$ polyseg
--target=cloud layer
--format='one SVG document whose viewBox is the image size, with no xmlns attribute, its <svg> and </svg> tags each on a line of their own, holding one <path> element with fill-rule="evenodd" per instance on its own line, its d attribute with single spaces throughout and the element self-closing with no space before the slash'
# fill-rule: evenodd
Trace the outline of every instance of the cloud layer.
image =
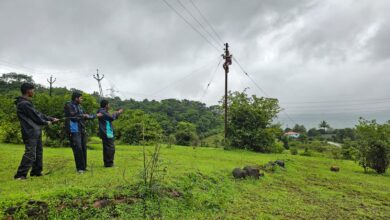
<svg viewBox="0 0 390 220">
<path fill-rule="evenodd" d="M 0 72 L 16 71 L 32 74 L 37 82 L 44 83 L 51 73 L 57 78 L 56 85 L 79 88 L 91 92 L 97 90 L 97 84 L 92 77 L 97 67 L 104 76 L 103 85 L 105 89 L 114 87 L 122 98 L 153 99 L 174 98 L 199 100 L 215 105 L 223 93 L 223 71 L 220 66 L 206 93 L 204 91 L 216 68 L 224 45 L 209 36 L 176 0 L 166 0 L 221 51 L 214 48 L 162 1 L 137 1 L 123 0 L 109 1 L 75 0 L 63 1 L 41 0 L 34 1 L 2 0 L 0 6 Z M 390 18 L 386 15 L 390 9 L 390 2 L 382 0 L 311 1 L 307 0 L 219 1 L 192 0 L 208 19 L 222 39 L 231 45 L 231 51 L 254 80 L 271 96 L 279 98 L 283 107 L 293 120 L 281 113 L 280 119 L 284 124 L 303 123 L 314 127 L 318 121 L 325 119 L 338 126 L 352 126 L 356 119 L 348 119 L 341 123 L 337 115 L 344 114 L 386 118 L 386 114 L 376 112 L 390 110 L 390 103 L 386 100 L 390 91 L 388 70 L 390 54 Z M 241 71 L 237 64 L 233 64 L 229 79 L 230 90 L 241 90 L 249 86 L 249 93 L 264 95 Z M 180 0 L 201 22 L 200 16 L 189 0 Z M 203 22 L 210 34 L 211 29 Z"/>
</svg>

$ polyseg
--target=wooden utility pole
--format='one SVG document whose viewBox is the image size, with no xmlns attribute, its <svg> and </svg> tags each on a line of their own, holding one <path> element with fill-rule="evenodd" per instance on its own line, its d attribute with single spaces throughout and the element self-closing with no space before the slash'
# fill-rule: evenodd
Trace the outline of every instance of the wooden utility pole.
<svg viewBox="0 0 390 220">
<path fill-rule="evenodd" d="M 49 90 L 49 94 L 51 98 L 52 95 L 52 83 L 53 85 L 56 80 L 56 79 L 55 77 L 53 81 L 53 78 L 51 74 L 50 79 L 47 79 L 47 81 L 50 85 Z"/>
<path fill-rule="evenodd" d="M 103 97 L 103 91 L 101 85 L 101 81 L 104 77 L 104 75 L 102 75 L 101 79 L 99 75 L 99 71 L 98 69 L 96 70 L 97 74 L 92 76 L 95 78 L 93 79 L 96 79 L 98 81 L 99 89 L 100 101 Z"/>
<path fill-rule="evenodd" d="M 233 64 L 232 63 L 232 56 L 229 51 L 229 47 L 228 43 L 225 43 L 225 53 L 221 55 L 225 61 L 223 65 L 223 67 L 225 71 L 225 96 L 224 105 L 225 115 L 224 119 L 225 123 L 224 129 L 224 133 L 225 145 L 226 143 L 227 134 L 228 124 L 228 85 L 228 81 L 229 65 Z"/>
</svg>

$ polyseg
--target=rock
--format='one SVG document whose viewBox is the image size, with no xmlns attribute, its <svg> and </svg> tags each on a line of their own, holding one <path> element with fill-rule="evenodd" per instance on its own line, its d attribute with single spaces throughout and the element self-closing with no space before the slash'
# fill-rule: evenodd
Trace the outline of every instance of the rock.
<svg viewBox="0 0 390 220">
<path fill-rule="evenodd" d="M 256 179 L 259 179 L 260 175 L 260 171 L 259 168 L 258 168 L 254 166 L 247 166 L 242 169 L 246 172 L 246 176 L 248 176 L 252 177 Z"/>
<path fill-rule="evenodd" d="M 339 172 L 340 168 L 337 166 L 332 166 L 331 165 L 330 170 L 334 172 Z"/>
<path fill-rule="evenodd" d="M 285 164 L 283 160 L 276 160 L 274 163 L 279 166 L 284 168 L 285 166 Z"/>
<path fill-rule="evenodd" d="M 243 178 L 242 179 L 246 178 L 246 172 L 240 168 L 235 168 L 232 172 L 233 175 L 235 179 L 239 179 Z"/>
<path fill-rule="evenodd" d="M 182 193 L 174 189 L 172 189 L 170 193 L 171 197 L 177 198 L 182 196 Z"/>
<path fill-rule="evenodd" d="M 93 207 L 96 208 L 103 208 L 109 205 L 110 203 L 110 201 L 105 199 L 101 199 L 103 200 L 98 200 L 94 202 Z"/>
<path fill-rule="evenodd" d="M 12 206 L 14 207 L 10 207 L 5 210 L 5 213 L 11 215 L 15 214 L 21 207 L 19 206 Z"/>
<path fill-rule="evenodd" d="M 26 210 L 27 208 L 26 213 L 28 217 L 36 219 L 46 219 L 48 214 L 49 208 L 48 204 L 46 202 L 40 201 L 31 200 L 27 203 Z"/>
</svg>

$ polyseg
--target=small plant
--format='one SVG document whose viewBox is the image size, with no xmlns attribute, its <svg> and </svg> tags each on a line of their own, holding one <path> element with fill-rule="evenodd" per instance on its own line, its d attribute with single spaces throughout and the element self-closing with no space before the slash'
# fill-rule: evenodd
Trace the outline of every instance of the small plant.
<svg viewBox="0 0 390 220">
<path fill-rule="evenodd" d="M 298 150 L 295 148 L 290 148 L 290 151 L 291 155 L 297 155 L 298 154 Z"/>
<path fill-rule="evenodd" d="M 306 146 L 303 153 L 300 154 L 303 156 L 312 156 L 311 150 L 310 152 L 309 150 Z"/>
</svg>

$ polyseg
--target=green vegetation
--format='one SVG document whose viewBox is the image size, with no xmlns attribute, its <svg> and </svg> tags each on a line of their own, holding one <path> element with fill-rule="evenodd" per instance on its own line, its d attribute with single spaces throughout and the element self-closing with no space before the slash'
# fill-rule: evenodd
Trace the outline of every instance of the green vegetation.
<svg viewBox="0 0 390 220">
<path fill-rule="evenodd" d="M 282 134 L 277 132 L 281 129 L 279 129 L 272 126 L 272 122 L 277 116 L 280 110 L 277 99 L 266 98 L 262 97 L 257 97 L 254 95 L 250 97 L 245 92 L 235 92 L 230 94 L 228 98 L 229 107 L 228 128 L 228 144 L 235 148 L 248 149 L 258 152 L 275 152 L 275 139 Z"/>
<path fill-rule="evenodd" d="M 117 127 L 117 138 L 124 143 L 131 144 L 139 144 L 144 139 L 150 143 L 158 139 L 166 142 L 173 139 L 169 136 L 178 136 L 182 131 L 181 129 L 183 124 L 191 124 L 191 142 L 186 144 L 196 145 L 200 144 L 199 137 L 203 138 L 220 133 L 222 130 L 222 116 L 219 106 L 212 106 L 208 107 L 204 104 L 196 101 L 169 99 L 160 101 L 150 100 L 136 101 L 132 99 L 128 100 L 122 100 L 118 97 L 114 98 L 108 98 L 113 109 L 122 108 L 126 110 L 120 119 L 113 124 Z M 20 85 L 24 82 L 34 83 L 31 76 L 13 73 L 3 74 L 0 78 L 0 89 L 1 93 L 0 98 L 1 103 L 0 108 L 0 142 L 11 143 L 22 143 L 19 125 L 16 115 L 14 102 L 14 98 L 20 95 Z M 38 110 L 48 115 L 60 118 L 64 116 L 63 109 L 65 103 L 70 100 L 71 94 L 75 89 L 59 88 L 53 88 L 52 96 L 50 98 L 48 89 L 36 83 L 36 93 L 32 101 Z M 64 131 L 63 123 L 44 128 L 45 145 L 57 147 L 68 145 L 68 139 Z M 89 113 L 95 113 L 98 108 L 98 95 L 84 93 L 84 101 L 82 105 L 85 111 Z M 97 120 L 87 121 L 87 131 L 90 136 L 95 136 L 97 133 Z"/>
<path fill-rule="evenodd" d="M 162 193 L 160 199 L 161 216 L 166 219 L 258 219 L 262 218 L 279 219 L 289 219 L 299 217 L 303 219 L 386 219 L 390 217 L 390 191 L 388 187 L 390 180 L 390 174 L 379 175 L 371 172 L 367 174 L 353 161 L 337 160 L 321 157 L 305 157 L 297 155 L 283 154 L 262 154 L 240 150 L 225 151 L 220 148 L 190 148 L 174 146 L 170 148 L 162 147 L 160 156 L 163 166 L 167 168 L 162 184 Z M 12 179 L 13 172 L 16 168 L 24 149 L 22 145 L 1 144 L 0 149 L 0 210 L 26 203 L 31 199 L 46 202 L 49 206 L 48 213 L 49 218 L 71 219 L 84 218 L 107 219 L 111 218 L 126 219 L 139 219 L 143 217 L 143 207 L 138 184 L 142 177 L 142 147 L 123 145 L 117 146 L 116 163 L 117 167 L 111 169 L 103 168 L 100 144 L 92 144 L 88 152 L 89 171 L 83 175 L 79 175 L 74 171 L 73 156 L 70 148 L 44 148 L 44 173 L 50 173 L 40 178 L 30 178 L 25 181 L 16 181 Z M 255 164 L 264 164 L 281 158 L 287 164 L 285 169 L 280 168 L 273 172 L 269 171 L 259 180 L 248 179 L 244 180 L 234 180 L 231 175 L 232 168 Z M 105 208 L 96 208 L 92 206 L 102 199 L 109 201 Z M 340 172 L 334 173 L 329 170 L 332 165 L 340 166 Z M 28 211 L 22 209 L 15 215 L 21 217 Z M 158 207 L 157 202 L 152 202 L 149 207 Z M 146 151 L 153 150 L 151 145 Z"/>
<path fill-rule="evenodd" d="M 361 119 L 357 127 L 358 141 L 358 150 L 357 159 L 359 163 L 366 171 L 368 167 L 373 169 L 379 173 L 385 173 L 388 168 L 390 164 L 390 122 L 381 125 L 375 122 L 377 121 L 369 121 Z"/>
</svg>

